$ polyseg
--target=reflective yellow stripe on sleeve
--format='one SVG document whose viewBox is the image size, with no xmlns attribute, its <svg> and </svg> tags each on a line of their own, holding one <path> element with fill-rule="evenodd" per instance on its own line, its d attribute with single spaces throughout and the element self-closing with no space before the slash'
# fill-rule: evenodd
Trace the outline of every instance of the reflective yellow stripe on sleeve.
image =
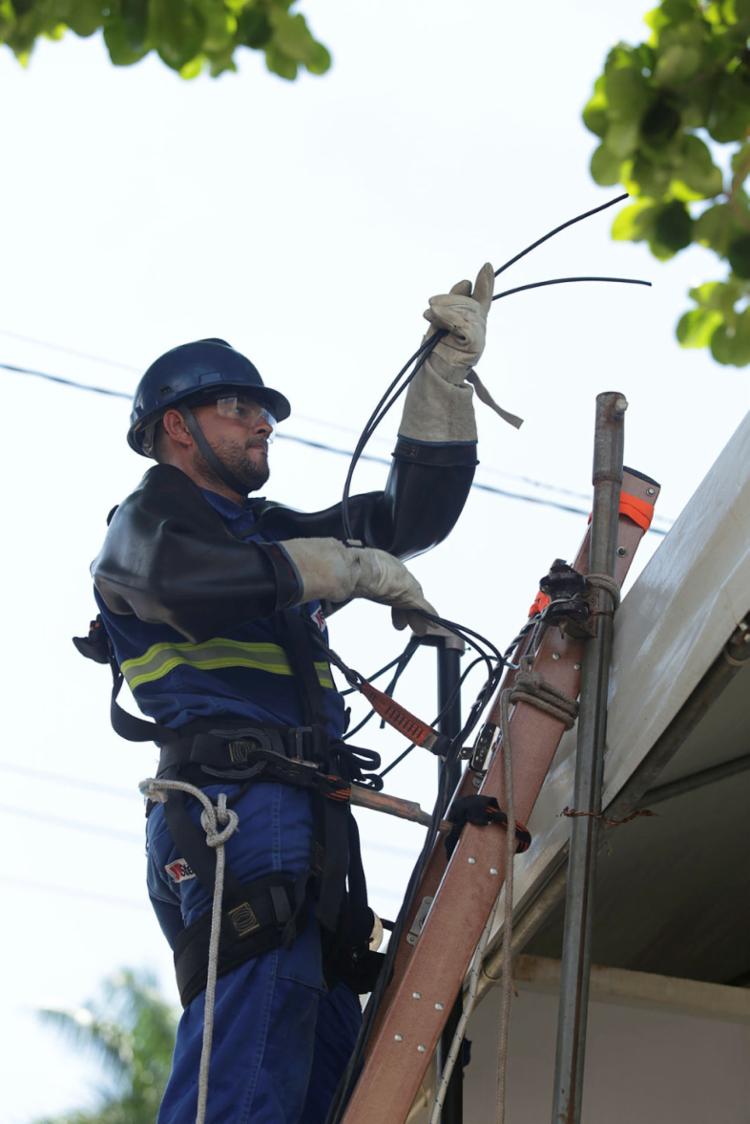
<svg viewBox="0 0 750 1124">
<path fill-rule="evenodd" d="M 121 669 L 130 689 L 135 690 L 139 685 L 160 680 L 180 664 L 203 670 L 238 667 L 243 667 L 278 675 L 291 676 L 293 673 L 283 648 L 276 644 L 245 642 L 216 637 L 199 644 L 184 642 L 172 643 L 168 642 L 152 645 L 142 656 L 122 662 Z M 334 688 L 329 665 L 323 661 L 315 661 L 314 665 L 321 687 Z"/>
</svg>

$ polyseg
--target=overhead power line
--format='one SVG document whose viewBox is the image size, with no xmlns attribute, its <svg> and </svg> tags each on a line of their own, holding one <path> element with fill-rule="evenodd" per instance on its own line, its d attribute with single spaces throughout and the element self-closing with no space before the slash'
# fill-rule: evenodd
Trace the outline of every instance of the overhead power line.
<svg viewBox="0 0 750 1124">
<path fill-rule="evenodd" d="M 0 771 L 11 773 L 30 779 L 59 784 L 87 791 L 94 791 L 110 796 L 127 799 L 142 805 L 143 799 L 137 789 L 130 790 L 124 787 L 110 786 L 67 774 L 60 774 L 0 761 Z M 142 843 L 143 837 L 134 833 L 30 810 L 9 805 L 0 805 L 0 812 L 45 823 L 51 826 L 109 837 L 122 841 Z M 414 859 L 412 849 L 371 840 L 364 835 L 362 843 L 368 850 L 390 855 L 396 858 Z"/>
<path fill-rule="evenodd" d="M 0 334 L 7 337 L 65 354 L 95 362 L 102 365 L 127 371 L 138 374 L 138 368 L 115 360 L 109 359 L 78 349 L 63 345 L 53 343 L 30 336 L 4 329 L 0 329 Z"/>
<path fill-rule="evenodd" d="M 25 891 L 52 893 L 67 897 L 94 901 L 114 906 L 124 907 L 144 912 L 150 909 L 147 902 L 90 891 L 56 884 L 33 881 L 23 877 L 13 877 L 5 875 L 0 875 L 0 883 Z"/>
<path fill-rule="evenodd" d="M 0 362 L 0 368 L 11 372 L 39 378 L 43 380 L 75 389 L 130 401 L 131 395 L 125 392 L 73 380 L 31 368 Z M 529 495 L 485 483 L 475 481 L 471 486 L 474 489 L 517 501 L 528 503 L 568 513 L 589 516 L 590 508 L 561 502 L 546 498 Z M 317 450 L 351 459 L 354 451 L 334 446 L 328 443 L 287 433 L 276 433 L 277 438 Z M 390 459 L 373 454 L 362 453 L 359 459 L 390 466 Z M 666 535 L 669 528 L 663 529 L 652 525 L 648 532 L 661 536 Z M 540 483 L 540 487 L 553 487 L 544 484 Z"/>
<path fill-rule="evenodd" d="M 54 351 L 86 359 L 107 367 L 122 369 L 135 374 L 140 372 L 140 368 L 84 351 L 4 329 L 0 329 L 0 335 L 15 339 Z M 585 493 L 556 485 L 552 485 L 524 475 L 516 475 L 483 463 L 482 468 L 485 473 L 496 474 L 531 486 L 550 490 L 558 494 L 567 495 L 585 502 L 588 498 Z M 295 419 L 358 436 L 358 431 L 352 427 L 327 419 L 317 418 L 295 410 Z M 375 433 L 371 439 L 386 444 L 390 439 Z"/>
<path fill-rule="evenodd" d="M 135 786 L 132 791 L 125 788 L 108 785 L 73 776 L 33 768 L 4 761 L 0 761 L 0 770 L 31 779 L 51 782 L 119 798 L 126 798 L 132 802 L 137 801 L 142 804 L 142 797 Z"/>
<path fill-rule="evenodd" d="M 123 842 L 143 844 L 143 837 L 133 832 L 122 831 L 102 825 L 97 825 L 78 821 L 11 805 L 0 804 L 0 813 L 34 821 L 49 825 L 96 835 L 113 839 Z"/>
</svg>

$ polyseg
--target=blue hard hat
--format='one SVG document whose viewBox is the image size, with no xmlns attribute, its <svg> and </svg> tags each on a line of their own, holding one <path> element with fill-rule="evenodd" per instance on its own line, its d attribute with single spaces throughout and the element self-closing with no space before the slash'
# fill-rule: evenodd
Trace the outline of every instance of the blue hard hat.
<svg viewBox="0 0 750 1124">
<path fill-rule="evenodd" d="M 196 403 L 219 396 L 221 392 L 236 390 L 249 395 L 272 414 L 278 422 L 290 416 L 291 408 L 287 398 L 279 392 L 265 386 L 257 368 L 243 355 L 222 339 L 209 338 L 178 346 L 168 351 L 152 363 L 141 379 L 135 391 L 127 439 L 130 447 L 142 455 L 148 455 L 142 446 L 147 429 L 162 416 L 165 410 L 182 402 Z"/>
</svg>

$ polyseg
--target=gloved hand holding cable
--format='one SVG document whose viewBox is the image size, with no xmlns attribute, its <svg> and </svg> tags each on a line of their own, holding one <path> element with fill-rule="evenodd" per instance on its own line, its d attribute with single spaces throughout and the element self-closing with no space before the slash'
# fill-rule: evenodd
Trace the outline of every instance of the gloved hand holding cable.
<svg viewBox="0 0 750 1124">
<path fill-rule="evenodd" d="M 472 387 L 476 390 L 479 399 L 517 429 L 522 420 L 499 407 L 480 380 L 474 369 L 484 351 L 488 313 L 492 304 L 495 272 L 488 262 L 480 269 L 473 286 L 469 280 L 459 281 L 448 294 L 431 297 L 424 315 L 431 325 L 425 340 L 440 330 L 448 332 L 431 351 L 409 385 L 399 432 L 400 437 L 427 443 L 471 443 L 477 440 Z"/>
<path fill-rule="evenodd" d="M 476 442 L 477 436 L 473 403 L 473 389 L 465 379 L 484 351 L 487 317 L 491 306 L 494 284 L 493 268 L 488 262 L 480 270 L 473 286 L 469 280 L 460 281 L 446 294 L 430 298 L 429 308 L 423 315 L 432 324 L 426 338 L 441 329 L 448 332 L 429 354 L 408 388 L 399 435 L 422 442 Z"/>
<path fill-rule="evenodd" d="M 285 541 L 281 544 L 297 571 L 302 587 L 302 601 L 322 600 L 338 604 L 355 597 L 361 597 L 391 606 L 394 625 L 398 630 L 410 626 L 417 635 L 425 633 L 428 622 L 419 610 L 435 615 L 435 610 L 425 598 L 420 584 L 400 560 L 382 549 L 360 547 L 347 547 L 336 538 L 301 538 Z"/>
</svg>

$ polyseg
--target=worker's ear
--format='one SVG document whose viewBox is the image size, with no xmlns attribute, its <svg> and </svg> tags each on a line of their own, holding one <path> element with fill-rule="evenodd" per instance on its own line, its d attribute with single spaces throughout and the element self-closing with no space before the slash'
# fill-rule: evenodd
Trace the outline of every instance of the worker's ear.
<svg viewBox="0 0 750 1124">
<path fill-rule="evenodd" d="M 165 435 L 179 446 L 183 448 L 190 448 L 194 443 L 193 438 L 180 411 L 175 408 L 169 408 L 164 414 L 161 419 L 162 425 Z"/>
</svg>

